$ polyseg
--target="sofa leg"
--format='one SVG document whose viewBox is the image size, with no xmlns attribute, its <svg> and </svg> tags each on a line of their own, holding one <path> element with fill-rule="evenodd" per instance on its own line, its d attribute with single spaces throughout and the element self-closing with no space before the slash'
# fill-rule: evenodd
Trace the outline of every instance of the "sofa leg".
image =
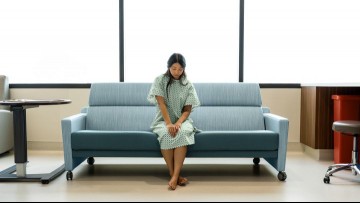
<svg viewBox="0 0 360 203">
<path fill-rule="evenodd" d="M 260 161 L 260 158 L 255 158 L 254 157 L 253 162 L 255 165 L 259 165 Z"/>
<path fill-rule="evenodd" d="M 94 165 L 95 161 L 96 160 L 92 157 L 90 157 L 87 159 L 87 163 L 90 165 Z"/>
<path fill-rule="evenodd" d="M 72 180 L 73 180 L 73 173 L 70 171 L 68 171 L 66 175 L 66 177 L 67 181 Z"/>
</svg>

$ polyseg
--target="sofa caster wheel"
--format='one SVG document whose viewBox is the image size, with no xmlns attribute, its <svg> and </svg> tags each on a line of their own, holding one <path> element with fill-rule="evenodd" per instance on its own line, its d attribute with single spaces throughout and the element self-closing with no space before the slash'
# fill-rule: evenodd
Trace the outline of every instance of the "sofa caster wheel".
<svg viewBox="0 0 360 203">
<path fill-rule="evenodd" d="M 41 180 L 41 183 L 44 184 L 49 184 L 51 182 L 48 180 Z"/>
<path fill-rule="evenodd" d="M 260 161 L 260 158 L 255 158 L 254 157 L 253 162 L 255 165 L 259 165 Z"/>
<path fill-rule="evenodd" d="M 90 165 L 94 165 L 95 161 L 96 160 L 92 157 L 90 157 L 87 159 L 87 163 Z"/>
<path fill-rule="evenodd" d="M 287 178 L 287 174 L 284 172 L 282 171 L 278 173 L 278 179 L 281 181 L 285 181 Z"/>
<path fill-rule="evenodd" d="M 73 173 L 70 171 L 68 171 L 66 175 L 66 177 L 67 181 L 72 180 L 73 180 Z"/>
<path fill-rule="evenodd" d="M 330 184 L 330 177 L 325 177 L 323 180 L 325 184 Z"/>
</svg>

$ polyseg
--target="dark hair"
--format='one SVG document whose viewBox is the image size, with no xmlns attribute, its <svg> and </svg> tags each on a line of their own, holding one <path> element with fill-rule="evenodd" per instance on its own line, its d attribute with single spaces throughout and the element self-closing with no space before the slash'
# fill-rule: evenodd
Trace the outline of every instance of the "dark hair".
<svg viewBox="0 0 360 203">
<path fill-rule="evenodd" d="M 170 68 L 173 64 L 178 63 L 185 69 L 186 65 L 186 61 L 184 57 L 184 56 L 179 53 L 175 53 L 171 55 L 167 63 L 167 67 Z"/>
<path fill-rule="evenodd" d="M 179 53 L 175 53 L 171 55 L 167 63 L 167 67 L 168 69 L 166 73 L 164 75 L 169 77 L 169 80 L 166 87 L 166 92 L 168 96 L 168 87 L 173 83 L 174 79 L 170 71 L 170 68 L 173 64 L 178 63 L 181 65 L 184 70 L 182 74 L 179 79 L 182 85 L 185 86 L 187 85 L 187 81 L 184 85 L 184 80 L 182 79 L 186 78 L 185 68 L 186 66 L 186 61 L 183 55 Z"/>
</svg>

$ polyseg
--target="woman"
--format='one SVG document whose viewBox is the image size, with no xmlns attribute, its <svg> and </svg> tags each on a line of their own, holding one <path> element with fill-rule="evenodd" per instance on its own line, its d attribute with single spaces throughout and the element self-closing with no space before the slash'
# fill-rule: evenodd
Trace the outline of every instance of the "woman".
<svg viewBox="0 0 360 203">
<path fill-rule="evenodd" d="M 185 59 L 181 54 L 175 53 L 169 58 L 167 66 L 168 69 L 166 73 L 157 77 L 152 85 L 147 99 L 152 103 L 158 105 L 158 110 L 154 121 L 152 124 L 151 128 L 158 136 L 162 154 L 168 167 L 171 179 L 168 184 L 170 189 L 175 190 L 178 185 L 183 186 L 188 183 L 187 179 L 180 176 L 180 174 L 187 152 L 187 146 L 195 143 L 194 139 L 195 129 L 192 120 L 188 117 L 192 111 L 192 109 L 200 105 L 200 103 L 194 87 L 191 82 L 187 80 L 185 72 L 186 63 Z"/>
</svg>

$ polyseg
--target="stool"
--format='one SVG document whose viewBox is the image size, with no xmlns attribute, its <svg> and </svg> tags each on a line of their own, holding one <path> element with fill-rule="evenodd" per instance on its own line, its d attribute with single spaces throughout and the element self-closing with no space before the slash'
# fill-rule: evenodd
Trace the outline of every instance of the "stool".
<svg viewBox="0 0 360 203">
<path fill-rule="evenodd" d="M 358 153 L 359 140 L 360 130 L 360 121 L 352 121 L 348 120 L 350 121 L 337 121 L 333 123 L 332 130 L 346 135 L 353 136 L 353 146 L 352 159 L 352 163 L 344 164 L 336 164 L 329 167 L 326 174 L 324 179 L 324 183 L 329 184 L 330 182 L 330 176 L 331 176 L 335 173 L 342 170 L 351 169 L 354 175 L 356 175 L 360 174 L 360 164 L 357 163 L 358 161 L 359 154 Z"/>
</svg>

